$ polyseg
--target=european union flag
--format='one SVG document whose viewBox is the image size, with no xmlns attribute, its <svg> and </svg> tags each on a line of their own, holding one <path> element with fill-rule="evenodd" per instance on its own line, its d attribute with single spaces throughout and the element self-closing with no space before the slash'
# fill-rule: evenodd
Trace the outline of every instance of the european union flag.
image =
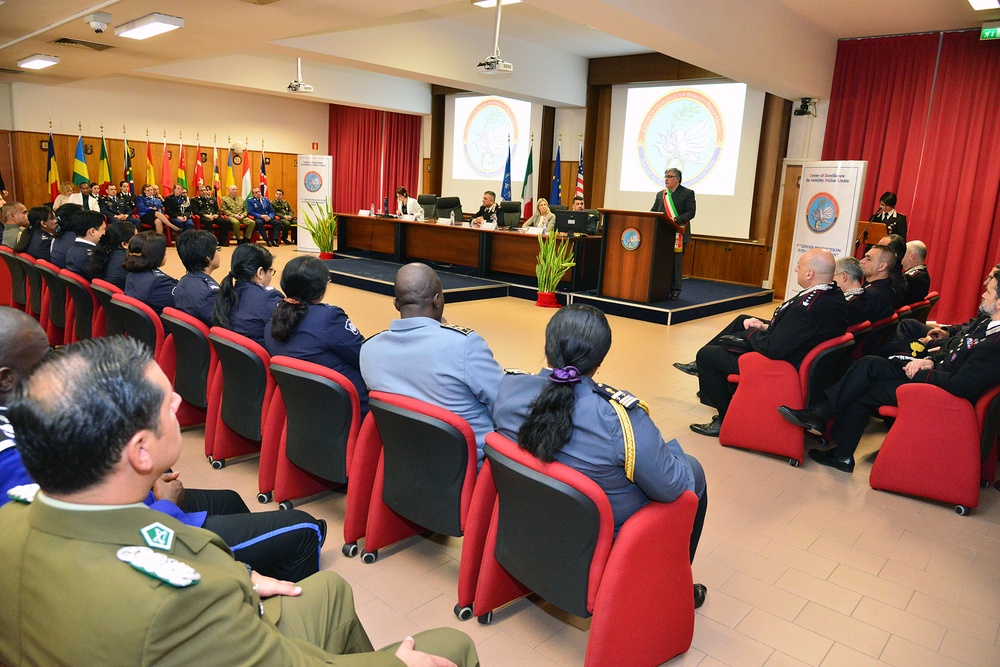
<svg viewBox="0 0 1000 667">
<path fill-rule="evenodd" d="M 561 141 L 557 148 L 557 154 L 553 166 L 553 173 L 551 191 L 549 201 L 550 205 L 562 205 L 561 176 Z"/>
<path fill-rule="evenodd" d="M 510 142 L 508 142 L 508 156 L 506 162 L 500 197 L 501 201 L 510 201 L 512 198 L 511 190 L 512 190 L 511 163 L 511 149 Z"/>
</svg>

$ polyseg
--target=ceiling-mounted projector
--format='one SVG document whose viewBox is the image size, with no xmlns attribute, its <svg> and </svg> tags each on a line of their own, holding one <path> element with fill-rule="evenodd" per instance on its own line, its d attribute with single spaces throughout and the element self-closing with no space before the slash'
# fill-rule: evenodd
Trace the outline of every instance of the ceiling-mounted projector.
<svg viewBox="0 0 1000 667">
<path fill-rule="evenodd" d="M 297 78 L 288 84 L 287 88 L 288 92 L 295 93 L 312 93 L 314 90 L 312 86 L 303 82 L 302 78 L 301 58 L 297 58 Z"/>
<path fill-rule="evenodd" d="M 512 73 L 514 68 L 512 63 L 502 60 L 496 54 L 488 57 L 476 66 L 480 68 L 486 73 Z"/>
</svg>

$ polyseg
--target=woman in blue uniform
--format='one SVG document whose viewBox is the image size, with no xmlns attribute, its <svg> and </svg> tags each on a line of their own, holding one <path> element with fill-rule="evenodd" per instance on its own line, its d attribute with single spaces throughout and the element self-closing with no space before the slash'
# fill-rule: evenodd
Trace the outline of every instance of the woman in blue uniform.
<svg viewBox="0 0 1000 667">
<path fill-rule="evenodd" d="M 151 184 L 145 184 L 142 189 L 142 195 L 136 197 L 136 210 L 142 224 L 155 227 L 156 232 L 163 233 L 164 226 L 176 231 L 180 228 L 171 222 L 163 213 L 163 200 L 156 196 L 156 186 Z"/>
<path fill-rule="evenodd" d="M 704 472 L 697 459 L 685 454 L 676 440 L 665 441 L 647 413 L 647 406 L 634 397 L 593 381 L 593 377 L 609 351 L 612 339 L 610 327 L 603 313 L 590 305 L 572 304 L 553 315 L 546 329 L 545 354 L 551 368 L 536 374 L 508 374 L 502 379 L 494 411 L 494 420 L 498 431 L 544 462 L 558 461 L 588 476 L 604 490 L 611 504 L 616 533 L 630 516 L 650 501 L 672 502 L 686 490 L 692 490 L 700 498 L 690 542 L 690 555 L 693 560 L 702 529 L 708 499 Z M 633 432 L 635 449 L 634 465 L 630 473 L 626 469 L 626 430 Z M 705 600 L 706 588 L 696 583 L 694 590 L 696 608 Z"/>
<path fill-rule="evenodd" d="M 367 413 L 368 389 L 360 373 L 359 356 L 364 338 L 342 309 L 330 304 L 322 303 L 329 280 L 328 270 L 322 261 L 312 256 L 300 256 L 289 261 L 282 272 L 281 287 L 287 297 L 278 305 L 265 332 L 265 347 L 272 356 L 284 355 L 319 364 L 341 373 L 352 382 L 359 396 L 362 416 Z"/>
<path fill-rule="evenodd" d="M 123 266 L 128 253 L 127 248 L 131 239 L 136 233 L 135 227 L 130 223 L 116 220 L 109 225 L 88 260 L 86 277 L 91 278 L 100 277 L 107 282 L 115 285 L 124 291 L 126 280 L 128 273 Z"/>
<path fill-rule="evenodd" d="M 124 293 L 147 304 L 159 315 L 165 307 L 174 307 L 172 291 L 178 281 L 159 269 L 165 263 L 166 240 L 165 235 L 152 231 L 144 231 L 134 236 L 129 243 L 128 255 L 122 267 L 128 272 L 125 283 Z"/>
<path fill-rule="evenodd" d="M 57 224 L 56 217 L 52 209 L 47 206 L 32 207 L 28 212 L 29 227 L 20 231 L 14 246 L 14 252 L 24 252 L 35 258 L 50 261 L 50 248 Z"/>
<path fill-rule="evenodd" d="M 176 243 L 177 252 L 187 272 L 179 281 L 174 291 L 175 307 L 211 326 L 215 301 L 221 287 L 211 276 L 212 272 L 220 267 L 221 257 L 217 238 L 210 232 L 205 230 L 189 230 L 178 236 Z"/>
<path fill-rule="evenodd" d="M 247 337 L 264 346 L 264 331 L 276 307 L 285 296 L 270 285 L 274 273 L 272 252 L 255 244 L 244 244 L 237 247 L 233 253 L 230 272 L 222 279 L 214 307 L 214 325 L 220 326 Z"/>
</svg>

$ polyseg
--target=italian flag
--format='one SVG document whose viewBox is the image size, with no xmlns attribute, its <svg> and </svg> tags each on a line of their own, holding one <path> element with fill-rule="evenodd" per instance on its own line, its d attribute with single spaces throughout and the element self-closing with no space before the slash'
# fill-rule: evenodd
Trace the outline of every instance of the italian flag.
<svg viewBox="0 0 1000 667">
<path fill-rule="evenodd" d="M 533 168 L 533 145 L 529 149 L 529 155 L 527 161 L 526 169 L 521 196 L 523 203 L 524 201 L 522 214 L 524 218 L 530 218 L 533 214 L 535 191 Z"/>
</svg>

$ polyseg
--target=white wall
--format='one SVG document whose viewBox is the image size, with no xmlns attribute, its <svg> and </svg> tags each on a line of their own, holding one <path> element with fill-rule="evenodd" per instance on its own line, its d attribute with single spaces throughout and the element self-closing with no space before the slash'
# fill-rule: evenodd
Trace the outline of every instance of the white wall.
<svg viewBox="0 0 1000 667">
<path fill-rule="evenodd" d="M 11 84 L 7 83 L 0 83 L 0 130 L 13 130 L 12 117 L 11 94 Z"/>
<path fill-rule="evenodd" d="M 168 143 L 176 143 L 182 131 L 185 145 L 195 145 L 197 132 L 203 147 L 212 145 L 213 135 L 217 136 L 219 147 L 225 147 L 228 135 L 235 142 L 249 140 L 249 148 L 259 151 L 262 138 L 267 151 L 307 154 L 326 151 L 328 146 L 329 106 L 325 103 L 263 96 L 249 93 L 167 82 L 119 77 L 59 86 L 11 83 L 12 109 L 11 129 L 18 131 L 48 132 L 50 119 L 53 133 L 74 135 L 79 133 L 78 123 L 83 123 L 83 135 L 98 136 L 103 123 L 105 136 L 120 139 L 124 123 L 130 142 L 144 141 L 147 127 L 152 141 L 162 141 L 165 129 Z M 2 123 L 3 93 L 0 88 L 0 123 Z M 312 148 L 313 141 L 319 145 L 318 151 Z"/>
</svg>

